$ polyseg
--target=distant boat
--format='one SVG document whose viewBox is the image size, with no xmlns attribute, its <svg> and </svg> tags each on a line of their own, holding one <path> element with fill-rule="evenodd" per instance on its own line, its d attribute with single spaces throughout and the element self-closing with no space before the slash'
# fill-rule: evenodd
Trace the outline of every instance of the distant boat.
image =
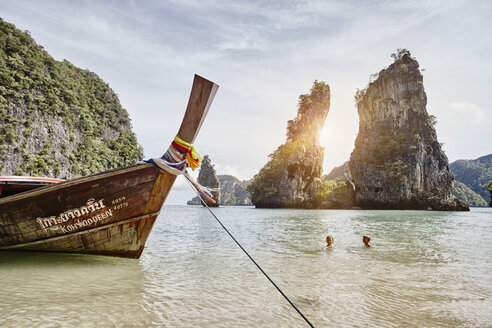
<svg viewBox="0 0 492 328">
<path fill-rule="evenodd" d="M 137 258 L 141 256 L 147 239 L 176 178 L 176 175 L 166 172 L 152 164 L 142 162 L 124 168 L 120 168 L 70 180 L 32 177 L 0 177 L 0 250 L 12 250 L 81 253 Z M 218 88 L 216 84 L 195 74 L 194 81 L 185 115 L 177 135 L 180 139 L 190 144 L 194 142 Z"/>
</svg>

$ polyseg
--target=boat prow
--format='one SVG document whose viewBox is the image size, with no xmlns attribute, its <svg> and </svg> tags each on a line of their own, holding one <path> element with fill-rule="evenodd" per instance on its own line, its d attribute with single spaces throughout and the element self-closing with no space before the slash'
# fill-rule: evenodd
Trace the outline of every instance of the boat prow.
<svg viewBox="0 0 492 328">
<path fill-rule="evenodd" d="M 176 176 L 148 163 L 138 163 L 133 165 L 67 181 L 56 179 L 23 177 L 26 186 L 30 183 L 29 188 L 19 193 L 13 192 L 0 199 L 0 250 L 20 250 L 82 253 L 139 258 L 156 219 L 175 180 Z M 193 144 L 219 86 L 195 74 L 193 85 L 185 115 L 177 136 L 188 143 Z M 3 185 L 0 178 L 0 186 L 9 186 L 8 182 Z"/>
</svg>

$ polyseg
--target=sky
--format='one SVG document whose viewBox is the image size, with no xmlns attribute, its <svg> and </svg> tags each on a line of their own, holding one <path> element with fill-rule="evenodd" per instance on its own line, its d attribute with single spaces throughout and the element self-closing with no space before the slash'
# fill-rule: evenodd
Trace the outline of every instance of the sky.
<svg viewBox="0 0 492 328">
<path fill-rule="evenodd" d="M 232 174 L 241 179 L 251 179 L 268 160 L 268 155 L 285 142 L 286 122 L 296 116 L 299 95 L 308 93 L 315 80 L 328 82 L 331 89 L 331 107 L 319 142 L 325 147 L 324 174 L 348 160 L 358 131 L 358 116 L 354 101 L 355 91 L 367 85 L 371 75 L 390 65 L 393 60 L 390 56 L 398 48 L 408 48 L 421 65 L 428 102 L 427 111 L 437 117 L 437 134 L 450 161 L 475 158 L 492 153 L 490 138 L 492 103 L 492 1 L 316 1 L 225 1 L 189 0 L 49 1 L 0 0 L 0 17 L 26 31 L 57 60 L 67 60 L 79 67 L 95 72 L 117 93 L 123 106 L 129 113 L 134 130 L 147 158 L 160 157 L 176 134 L 186 107 L 194 74 L 198 74 L 217 83 L 220 87 L 195 144 L 200 153 L 209 155 L 218 174 Z M 177 180 L 166 204 L 183 204 L 194 195 L 182 177 Z"/>
</svg>

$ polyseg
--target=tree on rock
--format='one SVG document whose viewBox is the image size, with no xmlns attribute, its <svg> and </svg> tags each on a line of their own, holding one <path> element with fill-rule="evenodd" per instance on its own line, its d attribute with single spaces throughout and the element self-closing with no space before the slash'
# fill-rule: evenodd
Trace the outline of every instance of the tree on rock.
<svg viewBox="0 0 492 328">
<path fill-rule="evenodd" d="M 491 200 L 489 206 L 492 207 L 492 179 L 490 182 L 489 180 L 488 187 L 487 185 L 488 190 L 490 193 Z"/>
</svg>

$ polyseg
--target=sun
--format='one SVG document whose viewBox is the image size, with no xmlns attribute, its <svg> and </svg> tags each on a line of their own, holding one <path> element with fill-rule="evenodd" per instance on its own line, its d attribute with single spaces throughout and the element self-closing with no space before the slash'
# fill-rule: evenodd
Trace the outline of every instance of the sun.
<svg viewBox="0 0 492 328">
<path fill-rule="evenodd" d="M 321 144 L 325 144 L 328 140 L 329 134 L 327 127 L 325 127 L 327 126 L 323 127 L 319 133 L 319 141 Z"/>
</svg>

